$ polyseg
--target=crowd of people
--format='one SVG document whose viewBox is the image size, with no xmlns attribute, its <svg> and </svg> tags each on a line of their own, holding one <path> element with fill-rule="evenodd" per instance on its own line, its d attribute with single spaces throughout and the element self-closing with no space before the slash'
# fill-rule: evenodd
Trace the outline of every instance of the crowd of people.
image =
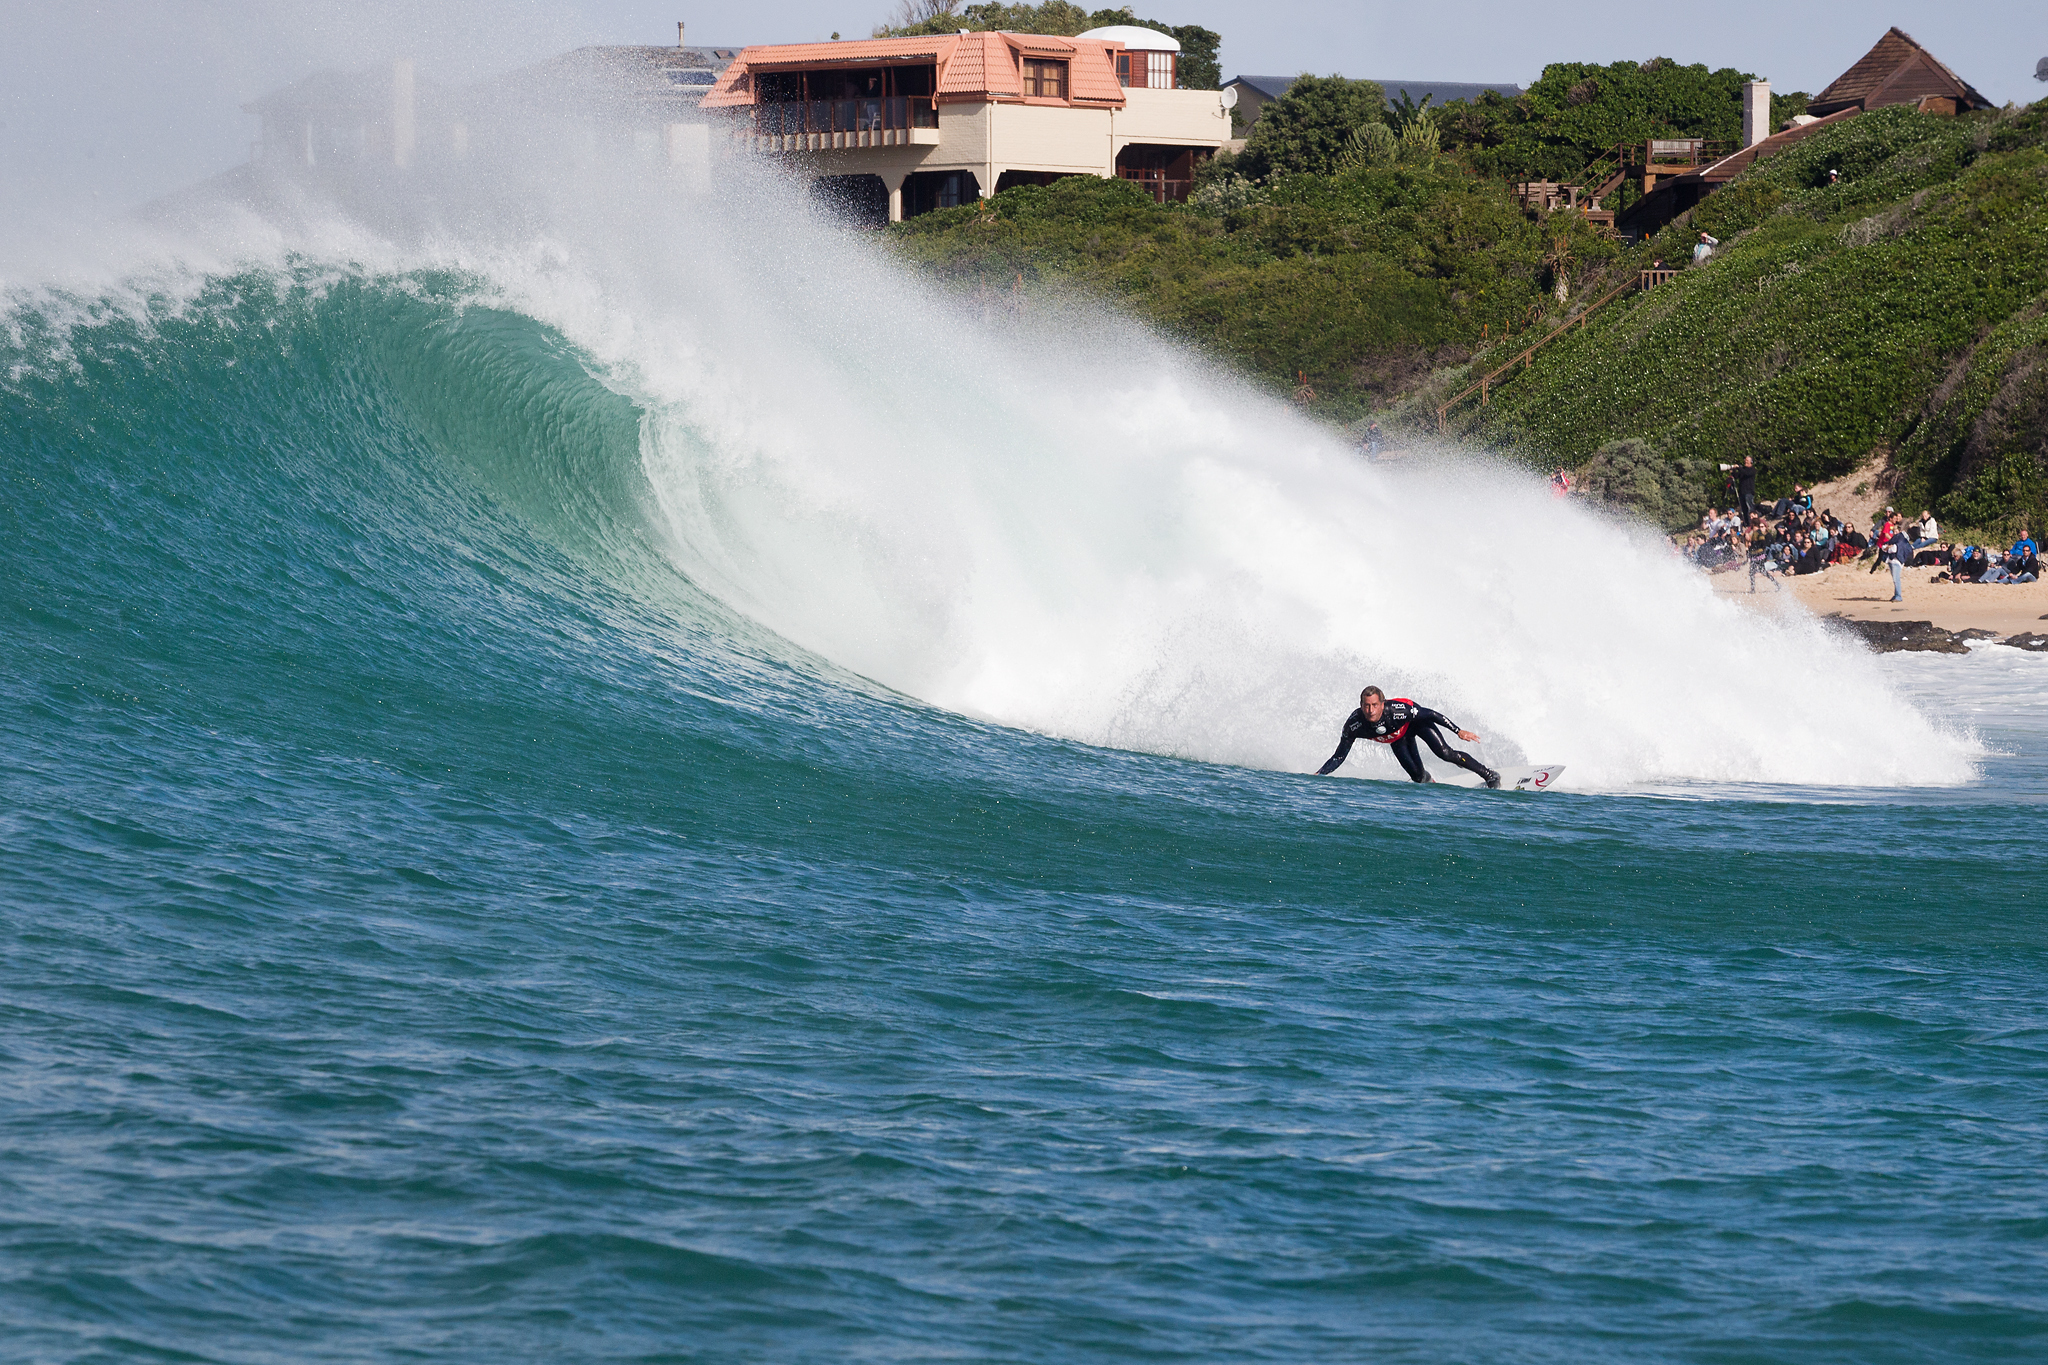
<svg viewBox="0 0 2048 1365">
<path fill-rule="evenodd" d="M 1747 568 L 1753 593 L 1759 577 L 1775 583 L 1776 575 L 1813 575 L 1839 563 L 1868 561 L 1868 572 L 1890 569 L 1895 601 L 1903 601 L 1903 569 L 1918 566 L 1939 566 L 1936 581 L 1983 583 L 2023 583 L 2036 581 L 2040 573 L 2038 546 L 2023 525 L 2016 543 L 2007 551 L 1979 545 L 1956 545 L 1939 539 L 1939 525 L 1929 511 L 1908 523 L 1890 506 L 1874 516 L 1867 533 L 1836 517 L 1829 509 L 1815 509 L 1811 493 L 1797 484 L 1791 496 L 1777 500 L 1767 511 L 1754 505 L 1753 471 L 1747 479 L 1735 478 L 1737 505 L 1724 510 L 1710 508 L 1679 546 L 1681 553 L 1712 573 Z"/>
</svg>

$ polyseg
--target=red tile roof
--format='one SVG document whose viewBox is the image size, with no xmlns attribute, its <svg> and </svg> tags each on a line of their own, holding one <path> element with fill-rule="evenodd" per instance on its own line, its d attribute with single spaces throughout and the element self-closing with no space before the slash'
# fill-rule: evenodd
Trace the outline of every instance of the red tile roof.
<svg viewBox="0 0 2048 1365">
<path fill-rule="evenodd" d="M 977 32 L 957 36 L 955 49 L 943 64 L 939 73 L 937 91 L 940 96 L 1022 99 L 1021 75 L 1011 50 L 996 33 Z"/>
<path fill-rule="evenodd" d="M 986 32 L 942 36 L 748 47 L 726 69 L 700 104 L 705 108 L 751 106 L 755 100 L 748 74 L 754 70 L 789 70 L 841 68 L 930 61 L 938 67 L 937 95 L 944 101 L 1013 101 L 1022 99 L 1021 54 L 1069 60 L 1069 103 L 1090 107 L 1123 107 L 1126 98 L 1115 73 L 1113 53 L 1123 48 L 1120 43 L 1049 36 Z"/>
</svg>

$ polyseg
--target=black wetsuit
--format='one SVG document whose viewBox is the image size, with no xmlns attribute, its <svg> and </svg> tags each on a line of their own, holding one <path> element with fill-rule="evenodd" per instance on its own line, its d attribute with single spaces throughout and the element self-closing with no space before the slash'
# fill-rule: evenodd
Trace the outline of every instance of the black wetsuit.
<svg viewBox="0 0 2048 1365">
<path fill-rule="evenodd" d="M 1438 727 L 1457 733 L 1461 728 L 1442 714 L 1407 699 L 1386 699 L 1379 722 L 1369 720 L 1362 708 L 1354 711 L 1344 724 L 1338 748 L 1317 772 L 1324 776 L 1336 770 L 1346 759 L 1354 742 L 1362 738 L 1390 745 L 1394 755 L 1414 783 L 1432 782 L 1420 759 L 1416 741 L 1419 736 L 1439 758 L 1477 774 L 1490 786 L 1499 783 L 1498 774 L 1468 754 L 1449 748 Z"/>
</svg>

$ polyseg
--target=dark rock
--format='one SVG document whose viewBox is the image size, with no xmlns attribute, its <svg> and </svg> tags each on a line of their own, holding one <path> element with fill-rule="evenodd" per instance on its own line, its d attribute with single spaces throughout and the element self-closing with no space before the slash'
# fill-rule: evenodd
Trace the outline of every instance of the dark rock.
<svg viewBox="0 0 2048 1365">
<path fill-rule="evenodd" d="M 2017 634 L 2003 641 L 2007 646 L 2031 652 L 2048 653 L 2048 634 L 2032 633 L 2034 634 Z"/>
<path fill-rule="evenodd" d="M 1917 651 L 1922 652 L 1967 653 L 1969 648 L 1962 638 L 1927 621 L 1861 621 L 1835 617 L 1837 623 L 1859 637 L 1875 652 Z"/>
<path fill-rule="evenodd" d="M 1969 628 L 1955 633 L 1955 638 L 1963 641 L 1978 640 L 1990 640 L 1999 638 L 1996 631 L 1982 628 Z"/>
</svg>

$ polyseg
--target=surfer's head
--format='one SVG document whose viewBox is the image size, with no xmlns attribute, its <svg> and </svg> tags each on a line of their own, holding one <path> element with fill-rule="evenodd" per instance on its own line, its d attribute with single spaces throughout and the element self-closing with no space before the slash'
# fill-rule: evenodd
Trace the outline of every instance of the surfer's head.
<svg viewBox="0 0 2048 1365">
<path fill-rule="evenodd" d="M 1368 686 L 1361 692 L 1360 705 L 1369 720 L 1378 721 L 1384 709 L 1385 696 L 1382 690 L 1376 686 Z"/>
</svg>

